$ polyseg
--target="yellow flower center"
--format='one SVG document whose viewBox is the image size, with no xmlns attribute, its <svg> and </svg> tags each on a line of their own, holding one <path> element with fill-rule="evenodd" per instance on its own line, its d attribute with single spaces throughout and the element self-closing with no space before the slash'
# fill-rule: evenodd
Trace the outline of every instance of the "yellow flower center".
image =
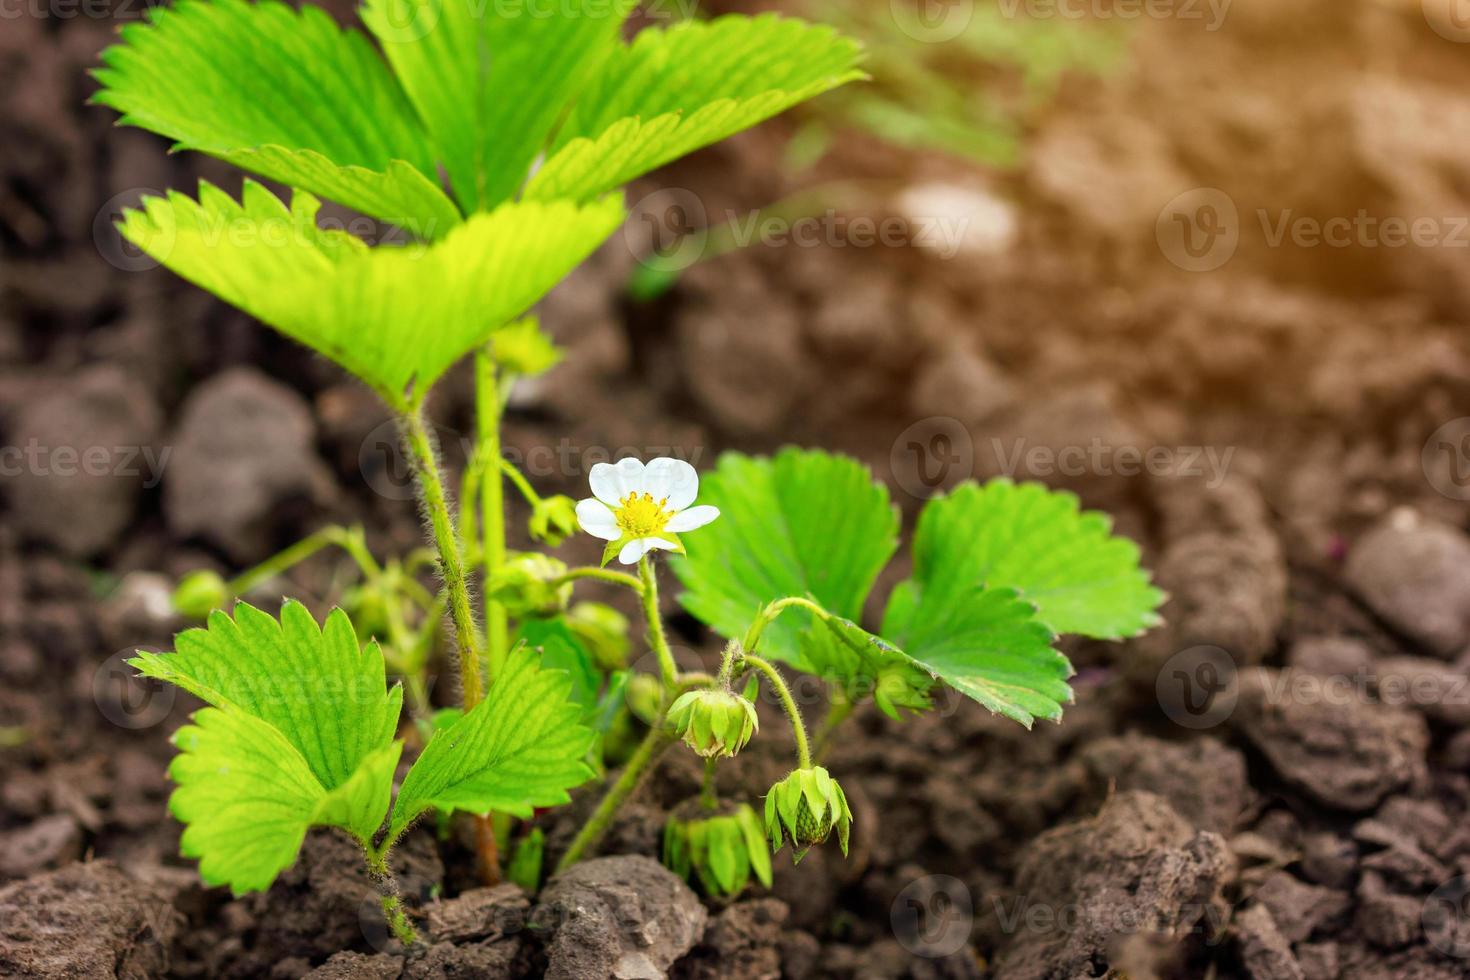
<svg viewBox="0 0 1470 980">
<path fill-rule="evenodd" d="M 664 508 L 668 498 L 656 500 L 648 493 L 630 493 L 620 501 L 620 505 L 615 511 L 615 518 L 618 525 L 628 536 L 636 538 L 655 536 L 661 534 L 674 513 Z"/>
</svg>

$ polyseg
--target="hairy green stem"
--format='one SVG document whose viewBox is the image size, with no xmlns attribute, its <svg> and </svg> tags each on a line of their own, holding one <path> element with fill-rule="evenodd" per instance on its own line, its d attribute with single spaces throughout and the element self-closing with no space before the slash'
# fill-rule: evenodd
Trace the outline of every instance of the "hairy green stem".
<svg viewBox="0 0 1470 980">
<path fill-rule="evenodd" d="M 664 717 L 661 712 L 655 724 L 648 732 L 614 783 L 609 789 L 559 861 L 556 870 L 560 872 L 574 865 L 598 844 L 607 831 L 618 810 L 639 786 L 656 761 L 677 738 L 666 726 Z"/>
<path fill-rule="evenodd" d="M 755 668 L 765 675 L 777 693 L 791 724 L 798 757 L 798 768 L 809 769 L 812 765 L 810 748 L 801 715 L 788 686 L 775 666 L 762 658 L 747 653 L 743 657 L 744 662 Z"/>
<path fill-rule="evenodd" d="M 747 631 L 742 646 L 747 653 L 755 651 L 765 629 L 785 609 L 795 607 L 806 609 L 823 620 L 829 619 L 832 615 L 816 602 L 799 596 L 790 596 L 775 601 L 764 607 L 753 621 Z"/>
<path fill-rule="evenodd" d="M 361 528 L 355 527 L 350 529 L 337 526 L 328 526 L 318 530 L 253 567 L 240 573 L 226 583 L 231 595 L 240 595 L 280 574 L 310 557 L 325 547 L 333 545 L 342 547 L 359 566 L 366 578 L 372 579 L 382 574 L 382 570 L 365 545 Z"/>
<path fill-rule="evenodd" d="M 640 559 L 639 568 L 642 590 L 642 605 L 648 629 L 648 641 L 658 659 L 661 679 L 664 689 L 664 707 L 671 701 L 678 684 L 678 670 L 667 641 L 660 613 L 656 575 L 650 555 L 646 554 Z"/>
<path fill-rule="evenodd" d="M 482 550 L 481 555 L 484 579 L 487 583 L 505 560 L 505 513 L 501 434 L 500 430 L 503 400 L 495 363 L 487 350 L 481 349 L 475 356 L 476 378 L 477 464 L 482 465 L 480 493 Z M 502 672 L 508 649 L 508 618 L 504 605 L 490 598 L 486 587 L 486 654 L 491 682 Z"/>
<path fill-rule="evenodd" d="M 422 408 L 418 407 L 402 418 L 404 435 L 424 511 L 428 518 L 439 555 L 439 568 L 449 600 L 448 605 L 455 632 L 461 684 L 462 707 L 468 712 L 481 701 L 483 690 L 476 639 L 477 633 L 457 531 L 445 493 L 437 454 L 423 417 Z"/>
<path fill-rule="evenodd" d="M 719 808 L 718 797 L 715 788 L 715 770 L 718 761 L 714 758 L 706 758 L 700 798 L 701 804 L 706 810 L 713 811 Z"/>
<path fill-rule="evenodd" d="M 621 572 L 593 567 L 577 567 L 569 570 L 552 581 L 551 585 L 555 587 L 576 580 L 588 579 L 620 585 L 631 589 L 641 596 L 645 588 L 638 578 Z"/>
<path fill-rule="evenodd" d="M 522 495 L 526 502 L 534 506 L 543 500 L 542 496 L 535 490 L 521 471 L 503 457 L 500 461 L 501 472 L 504 476 L 508 477 Z"/>
<path fill-rule="evenodd" d="M 402 945 L 409 948 L 418 941 L 416 932 L 401 900 L 398 882 L 387 862 L 387 845 L 380 848 L 370 848 L 365 853 L 369 873 L 379 892 L 381 908 L 389 928 Z"/>
</svg>

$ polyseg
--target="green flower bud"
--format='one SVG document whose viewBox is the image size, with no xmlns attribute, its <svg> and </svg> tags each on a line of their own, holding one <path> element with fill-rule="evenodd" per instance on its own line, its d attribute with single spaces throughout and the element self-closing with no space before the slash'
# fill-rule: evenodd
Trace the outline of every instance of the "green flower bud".
<svg viewBox="0 0 1470 980">
<path fill-rule="evenodd" d="M 543 617 L 555 615 L 565 610 L 572 594 L 573 583 L 566 582 L 556 585 L 551 584 L 566 573 L 567 567 L 564 562 L 538 553 L 514 553 L 494 572 L 489 581 L 488 590 L 490 596 L 505 607 L 510 616 L 517 618 L 532 616 Z"/>
<path fill-rule="evenodd" d="M 199 570 L 187 574 L 179 582 L 171 596 L 172 605 L 177 612 L 190 618 L 203 619 L 216 609 L 223 609 L 229 601 L 230 595 L 226 582 L 219 574 L 210 570 Z"/>
<path fill-rule="evenodd" d="M 630 712 L 645 724 L 652 725 L 657 719 L 663 696 L 662 684 L 658 678 L 646 673 L 634 673 L 629 679 L 626 687 L 625 696 Z"/>
<path fill-rule="evenodd" d="M 628 637 L 629 623 L 627 617 L 611 607 L 601 603 L 591 602 L 580 602 L 572 606 L 567 616 L 567 623 L 572 632 L 592 654 L 599 668 L 605 671 L 612 671 L 626 667 L 630 644 Z"/>
<path fill-rule="evenodd" d="M 529 530 L 532 537 L 552 547 L 557 547 L 578 528 L 575 510 L 576 502 L 566 495 L 556 495 L 538 500 L 533 506 L 532 514 L 529 520 Z"/>
<path fill-rule="evenodd" d="M 662 859 L 665 866 L 687 881 L 698 881 L 708 896 L 732 900 L 746 888 L 752 873 L 765 887 L 770 887 L 772 878 L 771 860 L 759 819 L 750 806 L 744 804 L 711 811 L 701 801 L 691 800 L 675 809 L 664 829 Z"/>
<path fill-rule="evenodd" d="M 843 792 L 824 767 L 816 766 L 808 769 L 798 769 L 772 787 L 766 797 L 765 810 L 765 828 L 773 853 L 789 842 L 793 851 L 793 863 L 798 863 L 810 847 L 824 842 L 835 828 L 843 854 L 847 855 L 851 820 L 851 814 Z"/>
<path fill-rule="evenodd" d="M 900 718 L 900 709 L 916 712 L 928 710 L 931 705 L 929 694 L 934 682 L 930 676 L 920 669 L 907 662 L 891 661 L 880 666 L 873 687 L 874 702 L 888 716 L 896 720 Z"/>
<path fill-rule="evenodd" d="M 687 692 L 675 700 L 668 713 L 669 724 L 682 736 L 685 743 L 699 755 L 706 758 L 729 757 L 740 751 L 758 728 L 758 720 L 754 705 L 743 697 L 727 689 L 701 689 Z"/>
</svg>

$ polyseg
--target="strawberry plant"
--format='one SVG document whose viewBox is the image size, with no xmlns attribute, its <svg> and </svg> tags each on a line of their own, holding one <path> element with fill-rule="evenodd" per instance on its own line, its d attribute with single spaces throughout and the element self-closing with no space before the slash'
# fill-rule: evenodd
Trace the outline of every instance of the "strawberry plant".
<svg viewBox="0 0 1470 980">
<path fill-rule="evenodd" d="M 619 187 L 634 177 L 860 76 L 858 46 L 828 29 L 774 16 L 732 17 L 621 36 L 627 0 L 567 0 L 553 16 L 531 4 L 500 7 L 459 0 L 366 0 L 362 31 L 341 28 L 319 9 L 243 0 L 184 0 L 126 28 L 104 56 L 97 99 L 137 125 L 291 189 L 287 200 L 248 177 L 238 198 L 212 185 L 146 199 L 119 222 L 122 235 L 165 266 L 341 366 L 373 389 L 397 417 L 427 526 L 428 547 L 384 562 L 369 552 L 362 529 L 327 528 L 230 580 L 199 572 L 180 583 L 175 602 L 207 623 L 178 636 L 173 653 L 138 655 L 137 669 L 190 691 L 207 703 L 178 734 L 171 811 L 186 825 L 182 846 L 205 880 L 243 893 L 268 887 L 315 825 L 341 829 L 360 844 L 394 934 L 409 944 L 415 930 L 387 866 L 391 847 L 425 813 L 473 815 L 480 875 L 493 881 L 513 827 L 604 769 L 621 737 L 631 751 L 558 866 L 584 858 L 661 755 L 681 737 L 706 760 L 706 786 L 695 811 L 673 819 L 664 839 L 669 864 L 723 896 L 771 876 L 767 846 L 800 856 L 835 833 L 845 851 L 852 818 L 842 789 L 818 763 L 823 737 L 867 697 L 890 713 L 923 710 L 941 682 L 1022 723 L 1060 716 L 1070 666 L 1052 644 L 1059 631 L 1114 638 L 1148 627 L 1160 597 L 1137 566 L 1137 551 L 1067 497 L 1005 483 L 964 487 L 926 507 L 915 536 L 914 576 L 895 589 L 875 632 L 860 625 L 869 590 L 896 545 L 897 517 L 884 488 L 853 460 L 787 449 L 771 460 L 726 455 L 702 488 L 692 465 L 668 458 L 594 465 L 587 500 L 543 496 L 501 453 L 500 422 L 511 384 L 553 366 L 559 353 L 527 310 L 614 231 L 625 217 Z M 797 765 L 767 796 L 763 828 L 749 805 L 714 798 L 713 771 L 758 733 L 754 699 L 772 691 L 790 721 Z M 290 600 L 276 617 L 231 599 L 325 546 L 343 548 L 363 574 L 351 597 L 321 625 Z M 425 414 L 435 383 L 465 357 L 476 366 L 476 444 L 454 504 Z M 690 611 L 729 639 L 717 674 L 678 669 L 664 631 L 655 558 L 669 552 Z M 601 566 L 571 567 L 550 555 L 506 550 L 506 487 L 526 498 L 532 537 L 553 549 L 578 527 L 605 542 Z M 658 675 L 629 676 L 627 622 L 611 608 L 572 601 L 577 583 L 594 580 L 626 587 L 638 599 Z M 833 698 L 814 751 L 780 663 L 823 676 Z M 434 711 L 422 679 L 442 621 L 452 634 L 460 704 Z M 374 246 L 321 220 L 321 197 L 401 228 L 409 242 Z M 530 888 L 539 883 L 545 836 L 532 826 L 516 842 L 509 874 Z M 393 792 L 402 753 L 415 733 L 424 747 Z M 443 586 L 433 595 L 418 578 L 432 564 Z M 405 697 L 418 728 L 398 738 Z"/>
<path fill-rule="evenodd" d="M 607 698 L 576 687 L 588 677 L 543 668 L 562 653 L 618 649 L 617 623 L 600 609 L 562 610 L 558 604 L 577 572 L 506 554 L 504 493 L 508 483 L 532 503 L 532 534 L 553 545 L 574 528 L 570 500 L 540 497 L 500 453 L 500 418 L 511 383 L 554 364 L 556 348 L 525 312 L 618 228 L 624 217 L 623 183 L 859 76 L 857 45 L 828 29 L 774 16 L 727 18 L 622 36 L 630 0 L 569 0 L 555 10 L 454 0 L 368 0 L 359 12 L 366 30 L 340 27 L 320 8 L 241 0 L 182 0 L 122 29 L 121 42 L 103 53 L 95 99 L 135 125 L 290 188 L 286 199 L 247 177 L 238 197 L 205 182 L 196 193 L 147 198 L 118 224 L 124 238 L 174 272 L 342 366 L 372 388 L 397 416 L 431 539 L 428 553 L 379 564 L 356 529 L 329 528 L 228 583 L 204 573 L 179 584 L 179 608 L 202 614 L 327 544 L 345 548 L 364 572 L 356 630 L 338 613 L 319 632 L 301 607 L 287 604 L 279 622 L 247 606 L 210 614 L 207 630 L 182 634 L 174 654 L 139 657 L 139 669 L 189 689 L 210 703 L 180 735 L 173 810 L 188 826 L 183 843 L 206 879 L 243 891 L 264 888 L 293 857 L 309 825 L 338 826 L 358 839 L 375 874 L 387 875 L 386 850 L 425 809 L 518 815 L 565 799 L 566 789 L 590 776 L 589 747 Z M 418 719 L 431 736 L 383 822 L 401 743 L 394 741 L 402 693 L 386 691 L 382 648 L 357 636 L 381 631 L 408 679 L 415 711 L 429 712 L 420 676 L 440 618 L 448 616 L 460 680 L 460 708 Z M 425 414 L 426 401 L 450 365 L 473 356 L 477 380 L 477 447 L 455 512 Z M 375 246 L 321 219 L 322 198 L 398 227 L 409 241 Z M 495 825 L 485 816 L 479 837 L 482 874 L 497 875 Z M 444 582 L 441 596 L 426 595 L 414 574 L 428 559 Z M 388 887 L 384 909 L 400 938 L 412 929 Z M 478 609 L 470 585 L 478 574 L 487 596 Z"/>
</svg>

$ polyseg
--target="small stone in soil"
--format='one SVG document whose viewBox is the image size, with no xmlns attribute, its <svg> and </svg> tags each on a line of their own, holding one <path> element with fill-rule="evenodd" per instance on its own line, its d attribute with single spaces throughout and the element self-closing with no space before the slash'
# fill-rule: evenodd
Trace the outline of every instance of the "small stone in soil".
<svg viewBox="0 0 1470 980">
<path fill-rule="evenodd" d="M 229 369 L 194 389 L 182 408 L 182 420 L 174 437 L 174 452 L 164 480 L 164 511 L 170 527 L 179 536 L 197 535 L 223 548 L 239 561 L 258 560 L 272 547 L 283 507 L 293 501 L 323 502 L 331 493 L 331 477 L 315 450 L 316 428 L 310 408 L 298 394 L 250 368 Z"/>
<path fill-rule="evenodd" d="M 630 980 L 662 977 L 676 960 L 688 952 L 703 935 L 708 912 L 685 883 L 653 859 L 642 856 L 618 856 L 586 860 L 551 879 L 531 917 L 532 926 L 546 928 L 547 980 Z"/>
<path fill-rule="evenodd" d="M 1445 659 L 1452 658 L 1470 643 L 1470 539 L 1457 528 L 1430 520 L 1407 508 L 1400 508 L 1390 513 L 1361 539 L 1350 553 L 1345 571 L 1348 581 L 1375 612 L 1404 634 L 1421 643 L 1428 652 Z"/>
<path fill-rule="evenodd" d="M 1292 953 L 1288 942 L 1279 930 L 1269 910 L 1262 904 L 1252 904 L 1239 912 L 1233 919 L 1232 928 L 1244 967 L 1252 980 L 1304 980 L 1304 972 Z"/>
<path fill-rule="evenodd" d="M 1226 842 L 1217 834 L 1196 830 L 1157 795 L 1141 791 L 1124 791 L 1108 800 L 1096 817 L 1049 830 L 1031 842 L 1022 857 L 1016 880 L 1019 912 L 1052 910 L 1057 915 L 1051 928 L 1032 928 L 1033 919 L 1004 931 L 1009 941 L 998 953 L 997 980 L 1021 980 L 1086 975 L 1124 941 L 1145 935 L 1159 939 L 1167 948 L 1193 933 L 1214 934 L 1226 916 L 1221 891 L 1235 870 Z"/>
<path fill-rule="evenodd" d="M 23 878 L 45 869 L 55 867 L 80 857 L 81 843 L 81 829 L 74 817 L 69 814 L 61 813 L 49 815 L 21 828 L 0 834 L 0 878 Z"/>
<path fill-rule="evenodd" d="M 27 535 L 78 557 L 87 557 L 115 543 L 132 518 L 145 485 L 155 487 L 164 465 L 155 445 L 161 423 L 159 411 L 149 390 L 116 368 L 104 365 L 56 382 L 38 399 L 26 403 L 17 415 L 9 442 L 25 450 L 26 459 L 18 474 L 5 480 L 15 523 Z"/>
<path fill-rule="evenodd" d="M 1331 807 L 1351 811 L 1369 810 L 1391 792 L 1425 780 L 1428 732 L 1423 719 L 1413 712 L 1377 703 L 1323 696 L 1319 687 L 1308 697 L 1296 688 L 1302 677 L 1290 673 L 1257 668 L 1240 673 L 1238 700 L 1229 721 L 1265 756 L 1282 780 Z"/>
<path fill-rule="evenodd" d="M 169 948 L 182 923 L 169 895 L 160 886 L 135 880 L 109 860 L 70 865 L 61 870 L 17 881 L 0 889 L 0 976 L 53 977 L 75 978 L 113 976 L 135 980 L 167 974 L 170 962 Z"/>
</svg>

